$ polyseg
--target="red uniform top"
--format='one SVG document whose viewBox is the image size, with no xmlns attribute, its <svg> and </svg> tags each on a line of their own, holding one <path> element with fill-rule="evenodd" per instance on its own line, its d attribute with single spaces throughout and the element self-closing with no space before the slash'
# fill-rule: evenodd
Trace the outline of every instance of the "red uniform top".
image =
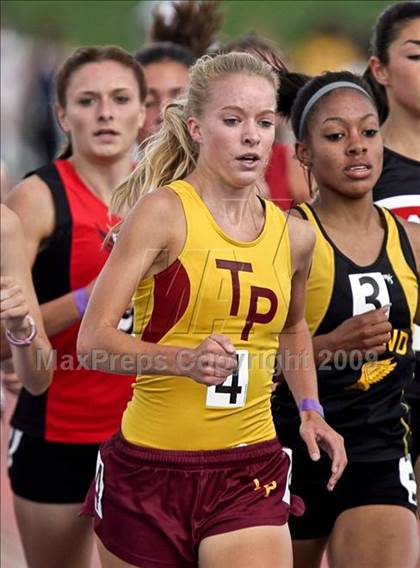
<svg viewBox="0 0 420 568">
<path fill-rule="evenodd" d="M 287 169 L 287 153 L 289 150 L 287 145 L 279 144 L 274 144 L 272 150 L 269 162 L 266 171 L 265 178 L 270 190 L 270 197 L 281 209 L 286 210 L 291 209 L 293 202 L 290 192 Z"/>
<path fill-rule="evenodd" d="M 122 414 L 132 394 L 133 377 L 117 375 L 83 369 L 77 360 L 76 344 L 80 321 L 67 329 L 50 338 L 56 357 L 55 370 L 51 387 L 42 396 L 33 396 L 23 388 L 11 424 L 31 435 L 42 437 L 48 441 L 68 443 L 99 443 L 118 430 Z M 38 254 L 33 270 L 33 279 L 39 302 L 44 303 L 89 284 L 98 275 L 109 255 L 110 247 L 102 245 L 109 228 L 119 220 L 117 216 L 109 217 L 107 206 L 81 181 L 70 161 L 59 160 L 34 172 L 49 186 L 54 202 L 56 226 L 53 234 L 44 249 Z"/>
</svg>

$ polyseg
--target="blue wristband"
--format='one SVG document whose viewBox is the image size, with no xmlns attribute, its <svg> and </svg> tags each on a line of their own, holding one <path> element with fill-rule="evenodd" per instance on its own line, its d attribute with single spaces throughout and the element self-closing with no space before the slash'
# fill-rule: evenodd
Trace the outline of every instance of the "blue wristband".
<svg viewBox="0 0 420 568">
<path fill-rule="evenodd" d="M 313 399 L 306 398 L 301 400 L 297 406 L 298 406 L 299 413 L 300 412 L 305 411 L 309 411 L 311 410 L 316 412 L 322 416 L 324 419 L 324 411 L 322 406 L 320 403 Z"/>
<path fill-rule="evenodd" d="M 76 306 L 81 318 L 82 318 L 86 310 L 89 299 L 89 295 L 86 289 L 87 288 L 80 288 L 78 289 L 73 291 L 73 298 Z"/>
</svg>

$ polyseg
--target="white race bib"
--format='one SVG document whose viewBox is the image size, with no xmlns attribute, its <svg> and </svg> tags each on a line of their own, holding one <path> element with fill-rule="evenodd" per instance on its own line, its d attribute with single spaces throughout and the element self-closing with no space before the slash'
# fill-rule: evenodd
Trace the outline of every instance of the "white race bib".
<svg viewBox="0 0 420 568">
<path fill-rule="evenodd" d="M 248 359 L 248 350 L 237 350 L 236 355 L 238 366 L 236 371 L 229 376 L 222 384 L 207 387 L 206 407 L 215 408 L 232 408 L 245 406 L 247 395 L 247 391 L 249 378 Z"/>
</svg>

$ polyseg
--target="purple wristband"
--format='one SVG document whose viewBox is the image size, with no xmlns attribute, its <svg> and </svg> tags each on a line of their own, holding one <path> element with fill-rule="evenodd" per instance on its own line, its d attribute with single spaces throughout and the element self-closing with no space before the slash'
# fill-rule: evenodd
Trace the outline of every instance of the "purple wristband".
<svg viewBox="0 0 420 568">
<path fill-rule="evenodd" d="M 21 339 L 16 337 L 10 330 L 6 329 L 5 334 L 7 341 L 12 345 L 20 347 L 26 346 L 30 346 L 37 333 L 37 328 L 34 320 L 27 314 L 26 318 L 29 324 L 29 335 L 25 338 Z"/>
<path fill-rule="evenodd" d="M 298 406 L 299 413 L 300 412 L 305 411 L 309 411 L 311 410 L 316 412 L 322 416 L 324 419 L 324 411 L 322 405 L 314 399 L 313 399 L 306 398 L 301 400 L 297 406 Z"/>
<path fill-rule="evenodd" d="M 87 290 L 83 287 L 73 291 L 73 298 L 76 306 L 79 312 L 81 318 L 82 318 L 86 310 L 89 299 L 89 296 Z"/>
</svg>

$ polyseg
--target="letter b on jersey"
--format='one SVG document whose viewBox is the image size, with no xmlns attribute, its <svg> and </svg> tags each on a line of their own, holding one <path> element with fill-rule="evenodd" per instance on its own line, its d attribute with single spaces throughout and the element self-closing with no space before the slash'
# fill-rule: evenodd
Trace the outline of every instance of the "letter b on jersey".
<svg viewBox="0 0 420 568">
<path fill-rule="evenodd" d="M 386 282 L 382 273 L 378 272 L 370 272 L 372 273 L 350 274 L 349 277 L 353 300 L 353 316 L 365 313 L 377 309 L 390 303 L 390 298 Z"/>
</svg>

